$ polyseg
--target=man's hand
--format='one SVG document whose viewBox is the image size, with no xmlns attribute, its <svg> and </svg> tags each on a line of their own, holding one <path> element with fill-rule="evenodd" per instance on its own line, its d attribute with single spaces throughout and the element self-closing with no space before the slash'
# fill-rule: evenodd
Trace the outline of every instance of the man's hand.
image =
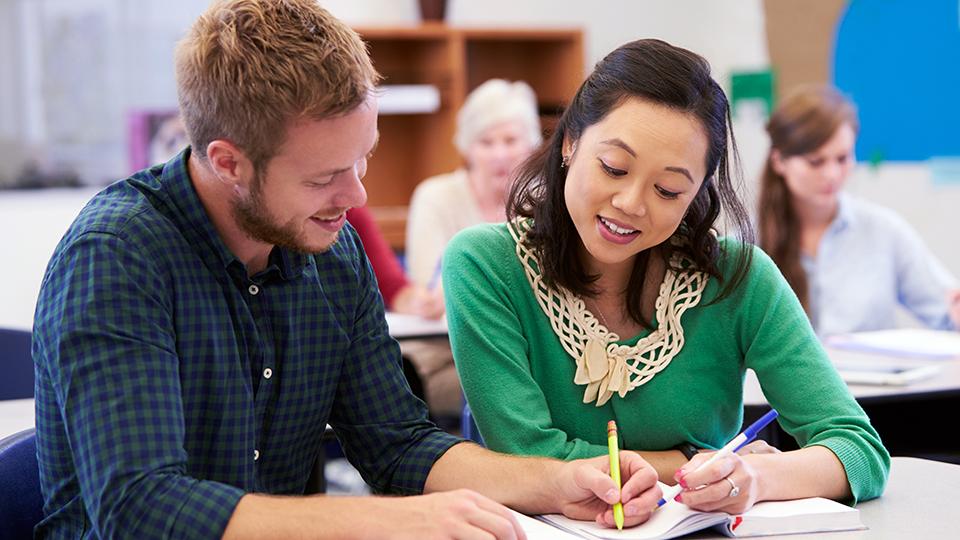
<svg viewBox="0 0 960 540">
<path fill-rule="evenodd" d="M 324 496 L 302 497 L 285 497 L 251 494 L 242 497 L 224 533 L 224 539 L 340 538 L 380 540 L 384 538 L 417 540 L 424 539 L 475 539 L 526 540 L 525 534 L 515 517 L 507 508 L 476 492 L 465 489 L 408 497 L 339 497 Z"/>
<path fill-rule="evenodd" d="M 367 499 L 365 513 L 371 518 L 370 526 L 363 527 L 370 533 L 366 537 L 373 539 L 389 538 L 417 540 L 426 538 L 435 539 L 453 539 L 494 538 L 504 540 L 524 540 L 526 536 L 516 519 L 507 508 L 482 495 L 467 489 L 408 497 L 379 497 Z"/>
<path fill-rule="evenodd" d="M 608 527 L 615 527 L 611 505 L 619 501 L 623 504 L 626 526 L 634 526 L 644 522 L 649 518 L 662 494 L 657 484 L 657 472 L 640 455 L 630 451 L 620 451 L 621 478 L 624 482 L 619 494 L 610 476 L 608 456 L 603 456 L 566 463 L 556 479 L 558 483 L 557 495 L 563 514 L 574 519 L 591 520 Z"/>
</svg>

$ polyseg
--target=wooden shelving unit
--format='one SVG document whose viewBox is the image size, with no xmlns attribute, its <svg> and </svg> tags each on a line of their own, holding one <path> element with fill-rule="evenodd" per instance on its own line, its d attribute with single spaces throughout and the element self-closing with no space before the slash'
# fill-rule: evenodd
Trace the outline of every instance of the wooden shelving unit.
<svg viewBox="0 0 960 540">
<path fill-rule="evenodd" d="M 461 164 L 461 159 L 452 142 L 456 126 L 456 114 L 471 90 L 491 77 L 527 81 L 536 92 L 543 126 L 548 130 L 555 124 L 555 117 L 576 91 L 584 75 L 583 32 L 575 29 L 513 29 L 453 28 L 440 24 L 426 24 L 418 27 L 356 28 L 368 45 L 375 67 L 384 77 L 383 84 L 428 84 L 436 87 L 440 95 L 440 109 L 432 113 L 380 115 L 379 126 L 381 134 L 379 147 L 369 166 L 365 182 L 369 197 L 369 205 L 391 245 L 396 249 L 403 249 L 408 202 L 417 183 L 430 176 L 453 170 Z"/>
</svg>

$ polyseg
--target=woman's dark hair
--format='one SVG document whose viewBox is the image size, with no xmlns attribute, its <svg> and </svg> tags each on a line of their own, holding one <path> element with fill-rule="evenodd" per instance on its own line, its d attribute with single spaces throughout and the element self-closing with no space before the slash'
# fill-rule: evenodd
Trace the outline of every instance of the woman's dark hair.
<svg viewBox="0 0 960 540">
<path fill-rule="evenodd" d="M 525 243 L 538 256 L 542 278 L 548 286 L 560 286 L 582 296 L 597 294 L 592 285 L 599 276 L 588 274 L 579 257 L 580 239 L 565 204 L 566 168 L 561 166 L 564 137 L 576 142 L 588 127 L 594 125 L 627 99 L 636 98 L 692 115 L 698 119 L 709 139 L 706 167 L 707 175 L 674 236 L 679 242 L 665 241 L 661 247 L 668 265 L 674 252 L 679 251 L 692 261 L 693 267 L 723 281 L 717 263 L 721 255 L 717 239 L 711 230 L 723 210 L 729 226 L 739 233 L 741 243 L 752 242 L 753 234 L 746 212 L 731 184 L 730 163 L 732 159 L 739 178 L 739 160 L 730 125 L 729 104 L 720 86 L 712 79 L 708 62 L 698 55 L 659 40 L 645 39 L 628 43 L 611 52 L 597 64 L 562 115 L 551 138 L 521 166 L 507 202 L 507 219 L 534 218 Z M 627 312 L 639 325 L 650 326 L 641 313 L 641 297 L 649 255 L 645 251 L 637 257 L 628 285 L 626 304 Z M 750 264 L 751 250 L 742 245 L 732 273 L 715 301 L 727 296 L 742 280 Z"/>
<path fill-rule="evenodd" d="M 801 264 L 800 250 L 801 238 L 801 226 L 785 178 L 774 170 L 772 162 L 774 150 L 783 158 L 806 154 L 814 151 L 826 143 L 843 124 L 848 124 L 856 132 L 859 127 L 856 110 L 852 103 L 832 87 L 818 85 L 800 87 L 783 100 L 772 114 L 766 128 L 771 140 L 771 148 L 761 180 L 758 214 L 758 225 L 761 247 L 771 256 L 806 309 L 809 309 L 809 291 L 805 272 Z"/>
</svg>

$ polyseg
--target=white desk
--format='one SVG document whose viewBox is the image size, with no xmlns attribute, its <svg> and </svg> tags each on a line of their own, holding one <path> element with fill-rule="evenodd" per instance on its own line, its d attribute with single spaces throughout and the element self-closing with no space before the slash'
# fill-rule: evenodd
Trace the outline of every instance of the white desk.
<svg viewBox="0 0 960 540">
<path fill-rule="evenodd" d="M 34 310 L 42 279 L 52 253 L 69 226 L 89 199 L 103 187 L 88 188 L 31 190 L 0 190 L 0 250 L 3 254 L 5 262 L 0 269 L 0 327 L 27 330 L 32 328 Z"/>
<path fill-rule="evenodd" d="M 438 320 L 432 320 L 413 315 L 404 314 L 393 312 L 386 312 L 386 318 L 390 335 L 396 339 L 431 338 L 448 337 L 448 328 L 445 316 Z"/>
<path fill-rule="evenodd" d="M 0 400 L 0 438 L 10 435 L 35 426 L 35 418 L 34 399 L 18 399 L 16 400 Z"/>
<path fill-rule="evenodd" d="M 960 400 L 960 358 L 943 360 L 915 359 L 833 349 L 827 350 L 833 360 L 847 362 L 851 360 L 876 364 L 904 365 L 909 364 L 923 365 L 932 364 L 940 367 L 939 372 L 928 378 L 900 386 L 866 385 L 847 385 L 853 396 L 865 410 L 890 452 L 895 455 L 915 455 L 955 460 L 960 448 L 943 436 L 944 430 L 950 431 L 942 421 L 941 416 L 956 408 Z M 748 370 L 744 386 L 744 420 L 749 422 L 759 417 L 768 407 L 755 373 Z M 765 430 L 761 437 L 774 445 L 786 450 L 795 448 L 796 442 L 775 424 Z M 910 424 L 903 422 L 904 417 L 914 418 Z"/>
<path fill-rule="evenodd" d="M 828 348 L 827 352 L 834 361 L 870 362 L 879 365 L 940 365 L 940 371 L 931 377 L 902 386 L 864 385 L 849 385 L 852 394 L 861 403 L 892 401 L 904 399 L 933 398 L 940 396 L 960 395 L 960 358 L 947 360 L 914 359 L 902 357 L 894 357 L 873 353 L 858 352 Z M 762 392 L 755 373 L 749 369 L 744 385 L 744 406 L 764 406 L 768 403 Z"/>
<path fill-rule="evenodd" d="M 858 504 L 862 520 L 868 530 L 797 535 L 769 536 L 763 539 L 804 540 L 848 540 L 852 539 L 891 540 L 919 539 L 928 540 L 937 540 L 957 537 L 959 505 L 956 501 L 956 495 L 960 490 L 960 466 L 933 461 L 903 457 L 894 457 L 888 484 L 883 497 Z M 721 535 L 708 533 L 699 533 L 684 538 L 716 539 L 725 537 Z"/>
</svg>

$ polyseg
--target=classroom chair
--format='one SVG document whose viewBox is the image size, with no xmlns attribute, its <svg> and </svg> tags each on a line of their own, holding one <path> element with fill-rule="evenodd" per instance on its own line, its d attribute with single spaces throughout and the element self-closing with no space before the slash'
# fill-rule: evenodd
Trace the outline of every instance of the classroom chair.
<svg viewBox="0 0 960 540">
<path fill-rule="evenodd" d="M 0 400 L 34 398 L 34 367 L 31 354 L 31 331 L 0 328 L 0 365 L 4 365 L 4 373 L 0 380 Z"/>
<path fill-rule="evenodd" d="M 484 445 L 483 439 L 472 416 L 472 413 L 468 403 L 464 402 L 461 417 L 461 433 L 464 438 L 475 442 L 481 445 Z"/>
<path fill-rule="evenodd" d="M 33 538 L 33 527 L 43 518 L 43 500 L 40 489 L 39 471 L 36 450 L 35 428 L 30 428 L 0 440 L 0 536 L 7 538 Z"/>
</svg>

